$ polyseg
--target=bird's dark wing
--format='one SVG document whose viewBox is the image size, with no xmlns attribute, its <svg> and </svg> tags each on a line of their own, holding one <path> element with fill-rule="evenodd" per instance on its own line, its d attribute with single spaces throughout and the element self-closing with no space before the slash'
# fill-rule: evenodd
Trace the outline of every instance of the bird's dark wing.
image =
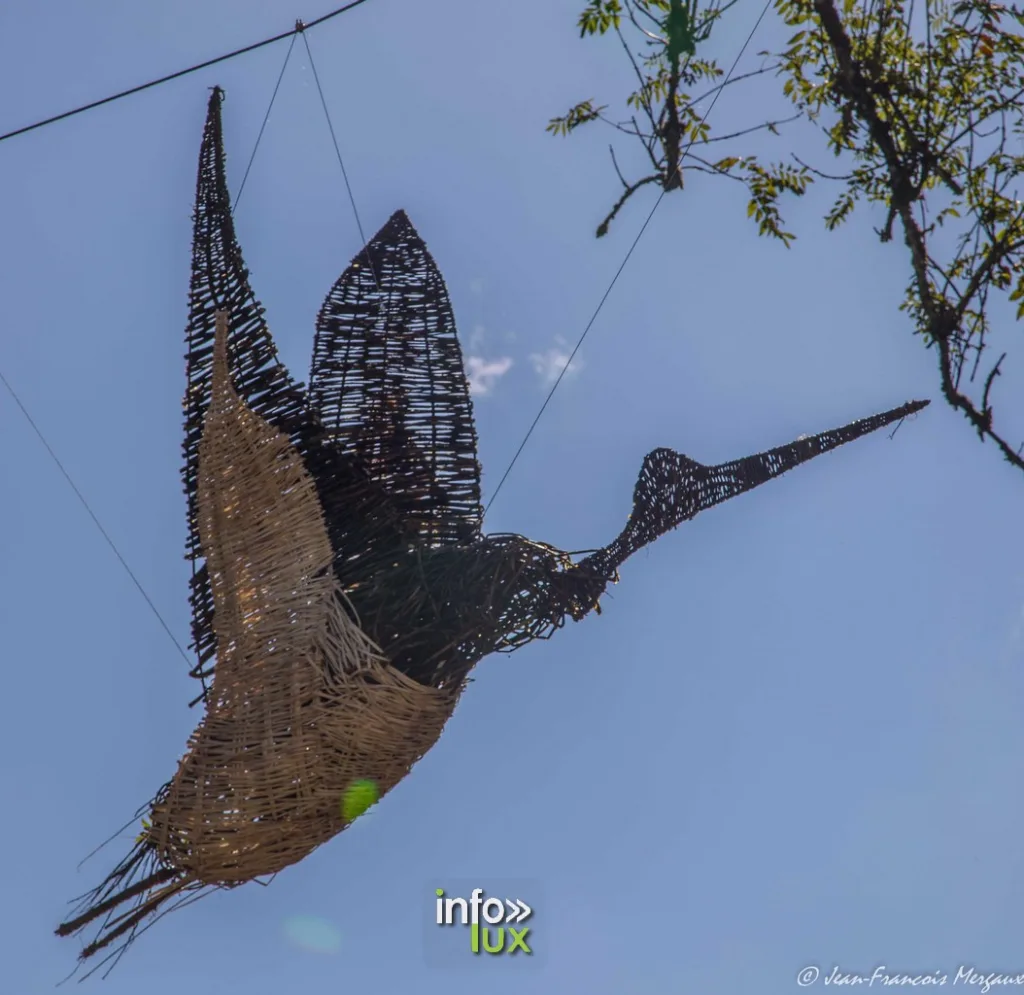
<svg viewBox="0 0 1024 995">
<path fill-rule="evenodd" d="M 185 400 L 184 481 L 188 504 L 188 534 L 186 558 L 192 562 L 195 571 L 191 582 L 192 634 L 197 663 L 191 674 L 202 679 L 213 671 L 205 666 L 214 654 L 213 602 L 197 529 L 197 487 L 198 453 L 205 411 L 209 405 L 216 312 L 223 310 L 230 314 L 229 346 L 234 381 L 240 395 L 255 412 L 297 442 L 304 424 L 305 398 L 300 384 L 295 383 L 278 359 L 275 345 L 264 319 L 264 310 L 250 287 L 249 276 L 235 235 L 227 186 L 221 122 L 222 91 L 215 87 L 210 98 L 200 153 L 194 215 L 189 321 L 186 332 L 188 385 Z"/>
<path fill-rule="evenodd" d="M 481 519 L 480 472 L 472 407 L 451 305 L 440 271 L 404 212 L 396 212 L 337 280 L 320 310 L 310 376 L 310 403 L 325 431 L 325 438 L 341 452 L 358 459 L 392 499 L 417 543 L 428 546 L 470 542 L 479 536 Z"/>
<path fill-rule="evenodd" d="M 261 305 L 253 293 L 234 227 L 227 184 L 221 120 L 222 91 L 216 87 L 211 95 L 200 153 L 194 219 L 187 361 L 188 388 L 185 399 L 184 483 L 188 502 L 189 529 L 186 558 L 194 565 L 190 596 L 193 644 L 198 660 L 191 674 L 202 680 L 212 675 L 215 646 L 212 593 L 196 524 L 198 449 L 211 390 L 212 361 L 217 311 L 229 313 L 230 333 L 228 342 L 233 384 L 239 395 L 253 411 L 290 438 L 316 481 L 340 575 L 345 583 L 353 571 L 345 565 L 359 558 L 363 574 L 372 567 L 365 554 L 370 547 L 385 557 L 405 541 L 400 519 L 385 493 L 353 459 L 328 447 L 314 413 L 308 409 L 305 392 L 281 363 Z"/>
<path fill-rule="evenodd" d="M 626 527 L 615 542 L 577 564 L 582 575 L 590 574 L 597 578 L 609 578 L 631 554 L 700 512 L 756 487 L 817 456 L 899 420 L 924 408 L 929 401 L 915 401 L 898 408 L 758 454 L 715 466 L 704 465 L 669 449 L 658 449 L 646 456 L 634 493 L 633 510 Z"/>
</svg>

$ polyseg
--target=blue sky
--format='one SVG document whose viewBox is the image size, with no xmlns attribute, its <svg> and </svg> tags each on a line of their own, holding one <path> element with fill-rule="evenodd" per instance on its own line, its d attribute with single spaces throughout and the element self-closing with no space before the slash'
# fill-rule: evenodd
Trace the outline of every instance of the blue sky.
<svg viewBox="0 0 1024 995">
<path fill-rule="evenodd" d="M 1019 931 L 1024 801 L 1024 536 L 1019 524 L 1024 482 L 940 402 L 888 437 L 879 432 L 702 516 L 627 563 L 603 613 L 511 656 L 486 659 L 437 747 L 372 814 L 270 885 L 217 894 L 158 923 L 104 983 L 108 993 L 401 991 L 637 995 L 792 991 L 805 964 L 868 973 L 878 964 L 909 973 L 1024 970 Z M 592 233 L 618 189 L 601 129 L 559 141 L 543 133 L 547 120 L 584 96 L 612 102 L 630 83 L 615 43 L 580 42 L 574 23 L 581 0 L 508 5 L 374 0 L 309 35 L 367 235 L 404 206 L 446 276 L 468 360 L 487 388 L 475 405 L 488 496 L 545 396 L 547 368 L 576 341 L 655 197 L 641 192 L 601 242 Z M 825 190 L 787 205 L 794 249 L 757 238 L 733 185 L 699 176 L 664 201 L 489 516 L 487 531 L 517 531 L 571 550 L 607 543 L 622 528 L 643 454 L 667 445 L 705 462 L 723 462 L 937 392 L 935 364 L 896 309 L 908 269 L 904 247 L 875 241 L 868 214 L 838 234 L 824 233 Z M 0 145 L 0 366 L 181 642 L 188 638 L 184 506 L 179 475 L 191 205 L 208 86 L 222 85 L 230 180 L 237 190 L 286 49 L 284 43 Z M 0 610 L 7 662 L 0 734 L 4 797 L 4 992 L 43 994 L 72 968 L 77 944 L 51 936 L 70 899 L 92 887 L 130 844 L 129 833 L 76 872 L 76 865 L 169 778 L 197 717 L 184 663 L 9 397 L 0 393 L 6 471 L 0 478 Z M 187 0 L 160 5 L 102 1 L 0 7 L 0 132 L 273 34 L 323 13 L 268 0 Z M 302 44 L 298 43 L 238 211 L 239 237 L 285 363 L 305 379 L 316 309 L 360 244 Z M 435 887 L 473 880 L 496 890 L 514 878 L 533 909 L 542 962 L 427 963 L 437 937 L 424 925 Z M 730 130 L 782 109 L 765 78 L 715 106 L 712 125 Z M 761 9 L 744 2 L 717 29 L 709 49 L 728 66 Z M 814 155 L 815 139 L 804 132 L 763 144 L 770 153 Z M 769 14 L 743 63 L 783 37 Z M 1001 406 L 1008 423 L 1024 421 L 1008 368 Z M 319 930 L 334 952 L 306 950 Z"/>
</svg>

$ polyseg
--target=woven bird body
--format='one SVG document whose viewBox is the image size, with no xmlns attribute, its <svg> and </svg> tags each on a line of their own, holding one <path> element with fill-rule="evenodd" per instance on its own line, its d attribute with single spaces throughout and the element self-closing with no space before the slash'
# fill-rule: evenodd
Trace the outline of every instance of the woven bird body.
<svg viewBox="0 0 1024 995">
<path fill-rule="evenodd" d="M 249 409 L 232 388 L 227 363 L 227 312 L 218 313 L 211 397 L 199 448 L 198 525 L 211 579 L 218 664 L 206 703 L 206 712 L 164 797 L 152 808 L 150 838 L 160 860 L 206 884 L 236 884 L 285 869 L 341 830 L 340 800 L 347 787 L 360 778 L 372 779 L 383 793 L 391 789 L 435 742 L 457 699 L 457 694 L 418 684 L 393 669 L 348 612 L 333 565 L 333 552 L 314 482 L 290 440 Z"/>
<path fill-rule="evenodd" d="M 341 801 L 349 786 L 371 780 L 382 796 L 438 741 L 476 663 L 488 654 L 519 647 L 593 611 L 626 557 L 696 514 L 924 407 L 920 401 L 756 455 L 711 467 L 664 448 L 645 457 L 626 526 L 614 542 L 579 561 L 554 547 L 516 535 L 483 535 L 475 426 L 452 310 L 440 272 L 404 212 L 397 211 L 342 274 L 319 311 L 308 390 L 293 380 L 280 362 L 235 237 L 226 182 L 220 115 L 222 92 L 213 90 L 200 155 L 194 223 L 188 340 L 184 479 L 188 510 L 193 645 L 204 713 L 173 776 L 148 807 L 149 826 L 130 853 L 57 931 L 66 936 L 100 920 L 97 937 L 81 952 L 83 961 L 121 940 L 116 955 L 156 913 L 214 887 L 230 887 L 279 872 L 346 828 Z"/>
</svg>

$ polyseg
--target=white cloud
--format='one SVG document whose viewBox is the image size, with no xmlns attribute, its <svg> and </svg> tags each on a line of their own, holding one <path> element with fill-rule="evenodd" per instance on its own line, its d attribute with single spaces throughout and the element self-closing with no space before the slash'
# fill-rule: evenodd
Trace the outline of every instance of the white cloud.
<svg viewBox="0 0 1024 995">
<path fill-rule="evenodd" d="M 564 341 L 560 337 L 555 339 L 558 344 L 542 353 L 531 354 L 529 358 L 536 372 L 544 384 L 550 386 L 564 373 L 565 379 L 578 373 L 582 365 L 581 360 L 575 359 L 570 363 L 570 354 L 564 347 Z"/>
<path fill-rule="evenodd" d="M 476 396 L 482 396 L 489 393 L 499 379 L 506 374 L 513 364 L 511 357 L 504 357 L 494 360 L 487 360 L 478 356 L 467 356 L 465 363 L 467 376 L 472 394 Z"/>
</svg>

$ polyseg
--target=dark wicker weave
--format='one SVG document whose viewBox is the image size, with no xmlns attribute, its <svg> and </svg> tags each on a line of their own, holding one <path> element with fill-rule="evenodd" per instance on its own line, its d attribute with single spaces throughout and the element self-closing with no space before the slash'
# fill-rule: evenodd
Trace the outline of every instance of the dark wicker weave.
<svg viewBox="0 0 1024 995">
<path fill-rule="evenodd" d="M 515 535 L 483 535 L 475 427 L 451 306 L 440 273 L 403 211 L 396 212 L 338 279 L 319 313 L 308 392 L 294 382 L 279 361 L 235 238 L 226 183 L 220 116 L 222 92 L 215 88 L 209 106 L 197 181 L 188 339 L 184 482 L 188 500 L 193 638 L 206 711 L 175 776 L 149 806 L 151 827 L 128 856 L 57 933 L 67 936 L 106 916 L 83 960 L 122 937 L 125 944 L 164 904 L 280 871 L 344 828 L 337 795 L 353 780 L 371 777 L 389 791 L 437 739 L 474 665 L 489 653 L 517 648 L 591 612 L 627 556 L 695 515 L 819 455 L 924 408 L 924 400 L 738 461 L 708 467 L 665 448 L 645 458 L 626 527 L 613 544 L 577 562 L 558 549 Z"/>
</svg>

